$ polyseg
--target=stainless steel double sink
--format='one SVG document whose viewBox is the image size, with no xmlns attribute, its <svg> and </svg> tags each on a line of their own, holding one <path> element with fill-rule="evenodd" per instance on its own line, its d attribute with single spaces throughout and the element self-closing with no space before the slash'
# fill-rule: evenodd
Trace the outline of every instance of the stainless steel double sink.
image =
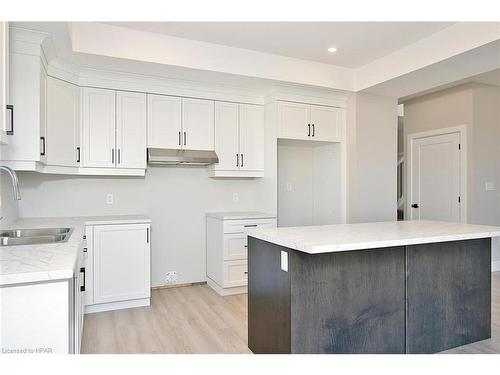
<svg viewBox="0 0 500 375">
<path fill-rule="evenodd" d="M 69 238 L 74 228 L 39 228 L 37 229 L 22 229 L 0 230 L 0 246 L 27 245 L 57 243 L 66 242 Z"/>
</svg>

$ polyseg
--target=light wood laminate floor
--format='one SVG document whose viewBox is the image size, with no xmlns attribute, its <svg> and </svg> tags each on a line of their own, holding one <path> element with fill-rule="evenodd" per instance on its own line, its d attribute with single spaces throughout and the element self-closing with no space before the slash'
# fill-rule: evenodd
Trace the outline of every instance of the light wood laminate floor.
<svg viewBox="0 0 500 375">
<path fill-rule="evenodd" d="M 247 294 L 221 297 L 206 285 L 155 290 L 152 293 L 151 306 L 85 315 L 82 349 L 82 353 L 246 353 L 251 353 L 247 346 Z M 500 271 L 492 274 L 492 338 L 450 350 L 444 353 L 500 353 Z"/>
</svg>

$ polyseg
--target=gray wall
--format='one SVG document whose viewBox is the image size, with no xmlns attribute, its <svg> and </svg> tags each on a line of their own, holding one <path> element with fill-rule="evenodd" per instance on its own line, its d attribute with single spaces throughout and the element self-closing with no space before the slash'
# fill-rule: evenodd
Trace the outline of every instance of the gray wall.
<svg viewBox="0 0 500 375">
<path fill-rule="evenodd" d="M 500 225 L 500 87 L 480 84 L 467 84 L 413 99 L 404 103 L 404 122 L 405 140 L 408 134 L 430 130 L 463 125 L 467 125 L 467 172 L 467 192 L 468 196 L 467 219 L 469 223 L 479 224 Z M 485 191 L 485 182 L 493 182 L 497 190 Z M 494 260 L 500 260 L 500 250 L 496 249 L 493 254 Z"/>
<path fill-rule="evenodd" d="M 165 284 L 165 271 L 178 271 L 179 283 L 205 281 L 205 213 L 211 211 L 246 210 L 261 209 L 259 193 L 255 186 L 259 180 L 217 180 L 208 178 L 205 168 L 176 167 L 164 168 L 148 168 L 146 178 L 114 178 L 55 176 L 24 172 L 19 174 L 23 198 L 20 202 L 20 216 L 26 217 L 100 215 L 115 214 L 146 214 L 152 218 L 152 286 Z M 114 193 L 114 205 L 108 205 L 105 201 L 107 193 Z M 239 202 L 233 202 L 234 192 L 239 193 Z"/>
<path fill-rule="evenodd" d="M 357 93 L 350 97 L 347 110 L 348 122 L 348 208 L 348 222 L 369 222 L 395 220 L 397 213 L 397 99 L 364 93 Z"/>
</svg>

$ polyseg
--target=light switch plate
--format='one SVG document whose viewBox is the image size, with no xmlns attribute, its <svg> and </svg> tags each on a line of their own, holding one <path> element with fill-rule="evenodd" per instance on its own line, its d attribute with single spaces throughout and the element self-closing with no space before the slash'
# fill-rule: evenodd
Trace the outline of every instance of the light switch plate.
<svg viewBox="0 0 500 375">
<path fill-rule="evenodd" d="M 239 200 L 239 194 L 237 193 L 233 193 L 233 202 L 238 202 Z"/>
<path fill-rule="evenodd" d="M 288 272 L 288 253 L 285 251 L 281 251 L 281 270 Z"/>
<path fill-rule="evenodd" d="M 287 182 L 286 185 L 286 190 L 287 192 L 291 192 L 293 190 L 292 185 L 292 183 L 291 182 Z"/>
</svg>

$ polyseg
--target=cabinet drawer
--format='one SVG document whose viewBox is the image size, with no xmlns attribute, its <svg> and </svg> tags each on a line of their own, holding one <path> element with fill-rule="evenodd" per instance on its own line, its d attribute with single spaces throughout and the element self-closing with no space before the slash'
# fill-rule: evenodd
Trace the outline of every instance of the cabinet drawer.
<svg viewBox="0 0 500 375">
<path fill-rule="evenodd" d="M 247 260 L 235 260 L 233 261 L 223 261 L 223 287 L 234 287 L 243 286 L 247 285 Z"/>
<path fill-rule="evenodd" d="M 245 233 L 249 229 L 253 229 L 267 227 L 276 227 L 276 219 L 249 219 L 247 220 L 234 220 L 224 221 L 224 233 Z"/>
<path fill-rule="evenodd" d="M 223 260 L 227 261 L 230 260 L 234 260 L 247 259 L 247 238 L 246 234 L 242 233 L 232 233 L 230 234 L 224 234 L 223 245 Z"/>
</svg>

